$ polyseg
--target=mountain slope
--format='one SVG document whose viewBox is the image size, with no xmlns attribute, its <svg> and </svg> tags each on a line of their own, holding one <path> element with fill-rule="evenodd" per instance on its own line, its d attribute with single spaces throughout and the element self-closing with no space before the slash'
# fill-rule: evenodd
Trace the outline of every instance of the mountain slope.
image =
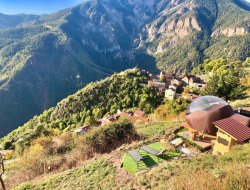
<svg viewBox="0 0 250 190">
<path fill-rule="evenodd" d="M 250 54 L 246 51 L 248 47 L 250 14 L 246 7 L 242 8 L 240 1 L 226 0 L 210 0 L 206 1 L 192 0 L 180 1 L 175 1 L 176 5 L 172 8 L 166 9 L 159 14 L 154 21 L 145 26 L 139 40 L 139 47 L 146 48 L 147 52 L 153 55 L 157 58 L 158 66 L 165 69 L 169 68 L 174 69 L 186 68 L 191 69 L 196 64 L 200 62 L 205 58 L 226 57 L 231 60 L 245 59 Z M 232 55 L 232 51 L 237 54 Z M 223 51 L 225 47 L 227 49 Z"/>
<path fill-rule="evenodd" d="M 196 0 L 119 0 L 115 1 L 109 0 L 93 0 L 65 10 L 49 15 L 43 15 L 38 18 L 15 27 L 0 29 L 0 129 L 0 135 L 5 134 L 22 124 L 35 115 L 52 106 L 66 96 L 75 92 L 90 82 L 98 80 L 118 71 L 137 66 L 156 71 L 155 63 L 159 68 L 171 70 L 175 69 L 180 71 L 189 70 L 206 58 L 226 57 L 230 60 L 244 59 L 250 55 L 249 41 L 250 37 L 249 32 L 250 14 L 248 10 L 248 5 L 239 0 L 208 0 L 204 1 Z"/>
<path fill-rule="evenodd" d="M 86 118 L 91 117 L 98 119 L 102 118 L 106 114 L 113 114 L 117 112 L 117 109 L 126 109 L 138 107 L 146 112 L 151 112 L 158 106 L 161 101 L 161 97 L 158 97 L 157 92 L 154 88 L 143 85 L 147 80 L 148 76 L 137 69 L 132 69 L 116 74 L 101 81 L 90 84 L 76 93 L 64 99 L 55 107 L 45 111 L 40 116 L 36 116 L 24 125 L 10 133 L 5 138 L 1 139 L 1 142 L 13 142 L 15 145 L 20 142 L 24 145 L 29 145 L 31 141 L 38 137 L 42 134 L 46 134 L 46 136 L 53 134 L 53 130 L 56 129 L 67 131 L 73 130 L 77 127 L 84 125 Z"/>
<path fill-rule="evenodd" d="M 123 70 L 141 63 L 145 65 L 149 62 L 154 63 L 153 59 L 148 56 L 148 60 L 136 59 L 141 57 L 141 53 L 135 54 L 128 49 L 131 45 L 128 30 L 115 21 L 111 20 L 107 10 L 97 1 L 82 4 L 76 7 L 43 17 L 31 23 L 13 29 L 1 30 L 0 33 L 2 43 L 0 52 L 0 120 L 1 134 L 5 134 L 23 123 L 33 116 L 54 105 L 60 100 L 66 96 L 76 91 L 88 83 L 106 77 L 114 72 Z M 125 23 L 130 28 L 129 21 Z M 153 64 L 147 68 L 154 68 Z"/>
<path fill-rule="evenodd" d="M 11 27 L 15 27 L 21 24 L 25 23 L 30 22 L 39 18 L 41 16 L 33 15 L 22 14 L 14 15 L 7 15 L 0 13 L 0 29 L 5 28 Z"/>
<path fill-rule="evenodd" d="M 52 189 L 56 190 L 65 189 L 73 190 L 90 189 L 97 189 L 101 187 L 104 189 L 130 189 L 171 189 L 175 190 L 184 189 L 196 190 L 201 188 L 205 190 L 210 190 L 212 185 L 214 190 L 220 190 L 237 189 L 242 190 L 249 189 L 249 183 L 250 171 L 249 166 L 250 152 L 249 154 L 250 144 L 240 145 L 233 148 L 230 153 L 216 157 L 209 154 L 204 154 L 194 158 L 190 157 L 185 159 L 169 160 L 149 169 L 149 171 L 143 172 L 138 175 L 123 174 L 119 164 L 127 150 L 131 150 L 131 143 L 130 146 L 123 146 L 122 150 L 117 150 L 107 155 L 99 155 L 94 159 L 89 161 L 83 166 L 62 172 L 58 174 L 48 174 L 42 178 L 23 184 L 13 189 L 20 190 L 35 190 Z M 118 161 L 114 162 L 115 158 L 118 156 Z"/>
</svg>

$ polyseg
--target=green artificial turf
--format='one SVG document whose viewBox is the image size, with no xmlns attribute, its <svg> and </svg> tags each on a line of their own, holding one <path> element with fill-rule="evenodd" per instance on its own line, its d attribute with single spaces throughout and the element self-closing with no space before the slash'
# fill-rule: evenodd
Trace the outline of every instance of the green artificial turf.
<svg viewBox="0 0 250 190">
<path fill-rule="evenodd" d="M 124 156 L 122 161 L 123 165 L 123 168 L 129 172 L 130 173 L 135 173 L 141 170 L 146 169 L 155 165 L 158 164 L 158 158 L 142 150 L 139 150 L 139 153 L 144 157 L 146 157 L 147 158 L 143 161 L 139 162 L 138 167 L 136 161 L 134 161 L 132 157 L 127 153 Z M 177 152 L 166 152 L 164 156 L 159 159 L 159 162 L 170 159 L 171 158 L 176 156 L 180 156 L 181 154 Z M 152 144 L 146 145 L 153 149 L 160 151 L 161 149 L 162 144 L 161 142 L 157 142 Z"/>
</svg>

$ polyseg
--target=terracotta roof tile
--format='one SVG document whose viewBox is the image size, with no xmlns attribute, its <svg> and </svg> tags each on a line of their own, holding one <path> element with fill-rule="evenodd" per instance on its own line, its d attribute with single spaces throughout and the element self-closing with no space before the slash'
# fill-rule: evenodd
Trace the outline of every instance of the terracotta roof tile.
<svg viewBox="0 0 250 190">
<path fill-rule="evenodd" d="M 219 128 L 223 130 L 224 131 L 229 134 L 236 139 L 241 142 L 244 142 L 250 139 L 250 128 L 240 123 L 229 117 L 230 118 L 223 119 L 212 123 L 215 125 Z"/>
</svg>

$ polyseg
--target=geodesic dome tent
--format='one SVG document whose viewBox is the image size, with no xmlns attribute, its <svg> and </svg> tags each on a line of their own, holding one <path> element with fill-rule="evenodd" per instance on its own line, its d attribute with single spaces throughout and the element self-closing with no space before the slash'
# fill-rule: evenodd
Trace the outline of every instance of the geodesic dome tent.
<svg viewBox="0 0 250 190">
<path fill-rule="evenodd" d="M 216 135 L 217 129 L 212 123 L 219 120 L 229 117 L 231 117 L 234 113 L 234 112 L 231 106 L 225 101 L 217 97 L 213 96 L 203 96 L 194 100 L 189 106 L 187 110 L 186 119 L 187 123 L 194 129 L 199 132 L 203 132 L 206 134 L 212 135 Z"/>
</svg>

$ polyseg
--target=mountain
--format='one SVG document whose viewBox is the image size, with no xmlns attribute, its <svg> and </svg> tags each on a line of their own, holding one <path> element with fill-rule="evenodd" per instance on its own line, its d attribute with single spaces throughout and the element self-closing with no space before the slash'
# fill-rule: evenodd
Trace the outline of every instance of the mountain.
<svg viewBox="0 0 250 190">
<path fill-rule="evenodd" d="M 21 24 L 25 23 L 30 22 L 39 18 L 41 16 L 35 15 L 20 14 L 16 15 L 7 15 L 0 13 L 0 29 L 11 27 L 16 27 Z"/>
<path fill-rule="evenodd" d="M 244 59 L 250 55 L 249 48 L 249 25 L 250 17 L 248 4 L 242 1 L 230 0 L 208 0 L 204 1 L 196 0 L 121 0 L 114 1 L 109 0 L 92 0 L 71 8 L 49 15 L 44 15 L 21 24 L 12 24 L 17 27 L 0 29 L 0 121 L 1 135 L 6 134 L 37 114 L 52 106 L 68 95 L 73 93 L 90 82 L 101 79 L 115 72 L 136 66 L 154 71 L 158 68 L 172 70 L 176 69 L 180 71 L 189 70 L 206 58 L 226 57 L 230 60 Z M 6 24 L 1 24 L 6 27 Z"/>
<path fill-rule="evenodd" d="M 231 60 L 245 59 L 249 54 L 248 46 L 249 38 L 249 23 L 250 15 L 247 9 L 243 8 L 242 1 L 222 0 L 212 0 L 204 1 L 194 0 L 190 1 L 178 0 L 172 8 L 165 9 L 151 22 L 145 26 L 139 40 L 139 47 L 146 47 L 147 52 L 157 58 L 157 63 L 160 68 L 169 69 L 169 65 L 172 69 L 188 68 L 189 69 L 206 58 L 212 58 L 225 57 Z M 247 3 L 243 6 L 246 7 Z"/>
</svg>

